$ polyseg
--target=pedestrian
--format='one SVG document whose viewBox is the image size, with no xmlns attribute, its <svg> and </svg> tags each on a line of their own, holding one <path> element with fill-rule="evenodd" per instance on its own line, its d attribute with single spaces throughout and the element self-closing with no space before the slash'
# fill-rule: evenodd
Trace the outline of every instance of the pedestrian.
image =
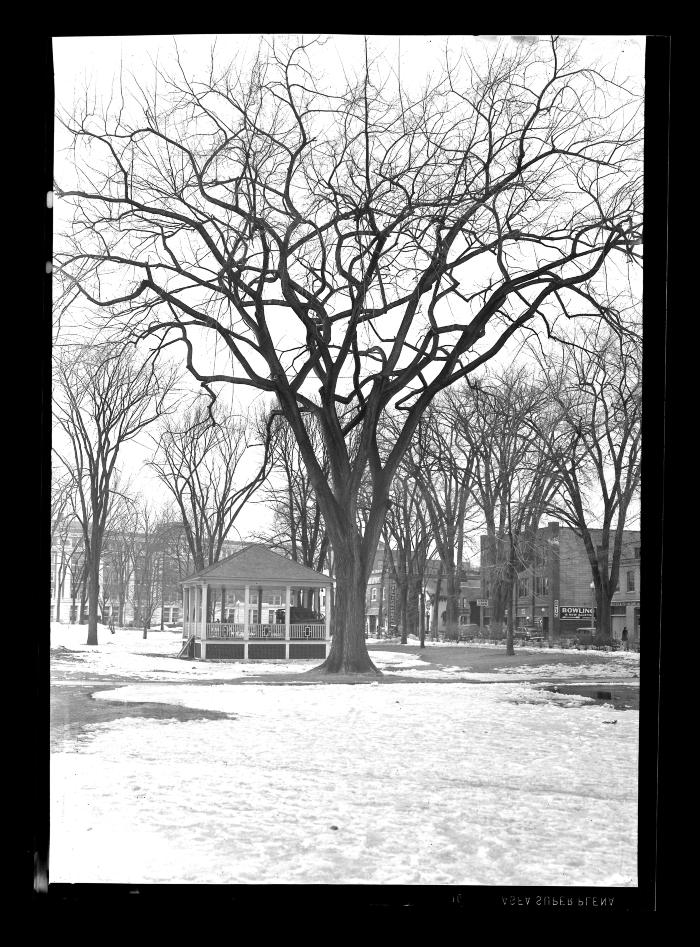
<svg viewBox="0 0 700 947">
<path fill-rule="evenodd" d="M 624 651 L 628 651 L 628 631 L 626 625 L 622 631 L 621 637 L 622 643 L 622 647 Z"/>
</svg>

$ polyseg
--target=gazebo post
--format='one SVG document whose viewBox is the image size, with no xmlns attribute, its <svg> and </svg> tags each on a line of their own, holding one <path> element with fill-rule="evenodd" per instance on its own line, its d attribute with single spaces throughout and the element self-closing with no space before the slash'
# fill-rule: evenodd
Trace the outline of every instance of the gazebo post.
<svg viewBox="0 0 700 947">
<path fill-rule="evenodd" d="M 286 588 L 285 611 L 285 659 L 289 661 L 290 643 L 290 620 L 291 598 L 291 586 L 287 585 Z"/>
<path fill-rule="evenodd" d="M 206 645 L 207 623 L 207 599 L 208 587 L 206 583 L 202 583 L 202 597 L 201 620 L 201 650 L 200 652 L 202 660 L 206 660 Z"/>
<path fill-rule="evenodd" d="M 225 622 L 225 618 L 226 596 L 226 588 L 222 584 L 221 591 L 221 610 L 220 619 L 222 626 Z"/>
<path fill-rule="evenodd" d="M 330 587 L 325 587 L 325 609 L 326 613 L 325 617 L 326 625 L 325 631 L 326 649 L 326 657 L 328 654 L 328 646 L 330 639 L 331 615 L 331 591 Z"/>
<path fill-rule="evenodd" d="M 181 611 L 183 622 L 183 641 L 186 641 L 188 637 L 187 612 L 186 610 L 187 590 L 186 586 L 182 586 L 181 599 Z"/>
<path fill-rule="evenodd" d="M 243 631 L 244 647 L 244 660 L 248 660 L 249 622 L 250 587 L 250 585 L 246 582 L 244 597 L 244 627 Z"/>
</svg>

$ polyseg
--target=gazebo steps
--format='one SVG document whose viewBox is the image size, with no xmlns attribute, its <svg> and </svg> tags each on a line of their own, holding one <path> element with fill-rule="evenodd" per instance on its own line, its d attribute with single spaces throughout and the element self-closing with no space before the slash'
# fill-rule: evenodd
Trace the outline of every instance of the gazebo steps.
<svg viewBox="0 0 700 947">
<path fill-rule="evenodd" d="M 194 647 L 195 635 L 193 634 L 188 637 L 188 638 L 183 645 L 180 652 L 178 654 L 177 658 L 192 658 L 194 655 Z"/>
</svg>

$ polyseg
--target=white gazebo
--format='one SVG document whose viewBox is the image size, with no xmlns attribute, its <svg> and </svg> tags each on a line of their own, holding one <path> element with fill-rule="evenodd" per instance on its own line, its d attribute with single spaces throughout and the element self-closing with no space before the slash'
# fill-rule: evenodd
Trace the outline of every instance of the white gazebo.
<svg viewBox="0 0 700 947">
<path fill-rule="evenodd" d="M 330 641 L 331 597 L 332 578 L 286 558 L 261 544 L 249 544 L 219 562 L 183 580 L 183 653 L 203 660 L 218 659 L 240 660 L 267 659 L 313 659 L 326 657 Z"/>
</svg>

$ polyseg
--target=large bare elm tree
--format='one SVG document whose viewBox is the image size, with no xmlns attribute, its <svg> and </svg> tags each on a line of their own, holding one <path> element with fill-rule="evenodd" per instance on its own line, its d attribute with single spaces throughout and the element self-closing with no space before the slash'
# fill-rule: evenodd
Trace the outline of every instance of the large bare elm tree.
<svg viewBox="0 0 700 947">
<path fill-rule="evenodd" d="M 89 98 L 58 113 L 61 131 L 74 155 L 74 180 L 57 180 L 56 194 L 70 222 L 57 242 L 56 267 L 64 306 L 75 302 L 100 308 L 107 326 L 162 348 L 181 345 L 188 370 L 214 398 L 224 385 L 246 386 L 268 394 L 292 430 L 317 495 L 334 555 L 337 612 L 332 646 L 322 672 L 377 673 L 364 645 L 364 595 L 387 508 L 390 484 L 422 415 L 436 394 L 486 364 L 522 332 L 553 333 L 560 322 L 585 315 L 615 323 L 621 319 L 605 291 L 608 280 L 638 256 L 641 239 L 641 100 L 638 90 L 619 82 L 614 69 L 580 61 L 575 43 L 552 40 L 477 42 L 454 50 L 454 40 L 421 88 L 401 82 L 385 56 L 372 52 L 373 40 L 353 62 L 328 71 L 327 47 L 318 41 L 262 40 L 256 53 L 224 65 L 216 52 L 196 76 L 184 64 L 176 43 L 171 63 L 122 83 L 110 102 L 98 109 Z M 377 428 L 387 413 L 402 418 L 396 440 L 386 451 L 378 445 Z M 309 436 L 310 424 L 319 425 L 330 462 L 326 475 Z M 372 487 L 369 511 L 358 523 L 358 493 L 367 474 Z"/>
</svg>

